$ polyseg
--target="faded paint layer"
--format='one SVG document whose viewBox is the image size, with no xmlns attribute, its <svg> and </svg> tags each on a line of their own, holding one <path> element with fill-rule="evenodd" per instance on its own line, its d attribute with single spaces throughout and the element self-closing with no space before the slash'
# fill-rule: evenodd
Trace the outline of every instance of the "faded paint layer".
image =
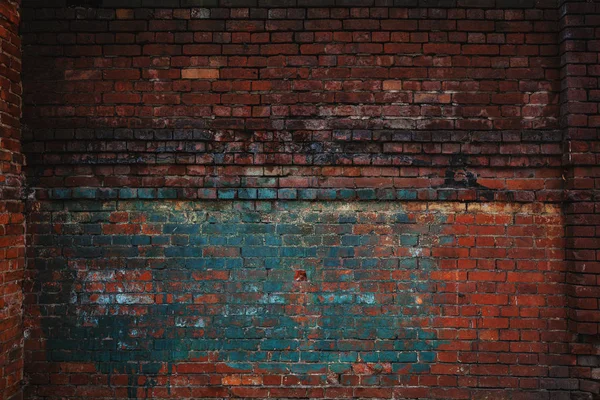
<svg viewBox="0 0 600 400">
<path fill-rule="evenodd" d="M 38 203 L 30 221 L 33 256 L 30 270 L 38 300 L 30 309 L 29 326 L 41 328 L 32 334 L 32 343 L 41 343 L 46 359 L 58 366 L 94 363 L 94 369 L 107 375 L 127 375 L 127 396 L 151 395 L 153 386 L 169 386 L 184 374 L 220 374 L 217 381 L 208 380 L 205 384 L 242 384 L 241 377 L 251 377 L 261 383 L 269 375 L 295 376 L 297 383 L 327 385 L 356 385 L 355 376 L 362 376 L 360 384 L 393 384 L 414 383 L 415 376 L 432 373 L 431 366 L 439 367 L 438 351 L 456 337 L 456 328 L 474 326 L 467 320 L 454 319 L 458 304 L 470 301 L 455 283 L 464 277 L 457 264 L 475 243 L 468 240 L 476 216 L 489 225 L 490 242 L 481 242 L 479 257 L 525 257 L 520 253 L 509 254 L 516 239 L 505 240 L 494 236 L 507 234 L 507 226 L 518 221 L 520 212 L 531 213 L 530 206 L 495 206 L 440 203 L 403 203 L 215 202 L 92 201 Z M 558 223 L 554 207 L 541 208 L 552 224 Z M 526 257 L 553 258 L 552 253 L 540 248 Z M 552 225 L 534 235 L 557 235 Z M 493 294 L 481 294 L 477 299 L 485 304 Z"/>
</svg>

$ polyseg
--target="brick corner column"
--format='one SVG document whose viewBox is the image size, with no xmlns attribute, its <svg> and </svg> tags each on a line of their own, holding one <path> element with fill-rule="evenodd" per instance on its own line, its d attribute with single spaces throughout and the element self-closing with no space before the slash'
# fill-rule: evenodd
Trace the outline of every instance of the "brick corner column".
<svg viewBox="0 0 600 400">
<path fill-rule="evenodd" d="M 571 351 L 577 356 L 577 365 L 573 367 L 571 376 L 579 379 L 579 392 L 573 395 L 578 399 L 593 399 L 600 394 L 600 134 L 600 117 L 598 113 L 600 67 L 599 63 L 600 41 L 600 3 L 583 0 L 561 0 L 559 10 L 561 62 L 561 119 L 564 133 L 565 198 L 566 254 L 570 328 L 574 335 Z"/>
<path fill-rule="evenodd" d="M 23 177 L 22 168 L 24 160 L 21 151 L 21 131 L 20 127 L 22 86 L 21 81 L 21 46 L 19 33 L 20 13 L 20 0 L 1 0 L 0 5 L 0 399 L 22 399 L 21 385 L 23 377 L 23 332 L 22 313 L 23 297 L 22 286 L 25 262 L 24 231 L 24 204 L 22 198 Z"/>
</svg>

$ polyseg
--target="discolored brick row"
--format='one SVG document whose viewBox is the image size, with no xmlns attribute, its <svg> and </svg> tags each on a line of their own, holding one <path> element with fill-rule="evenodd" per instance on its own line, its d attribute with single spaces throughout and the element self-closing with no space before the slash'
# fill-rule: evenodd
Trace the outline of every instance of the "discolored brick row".
<svg viewBox="0 0 600 400">
<path fill-rule="evenodd" d="M 375 200 L 379 201 L 410 200 L 477 201 L 487 200 L 524 202 L 541 201 L 552 203 L 560 202 L 562 198 L 562 190 L 524 190 L 520 187 L 514 190 L 472 189 L 451 187 L 436 189 L 423 188 L 413 189 L 415 183 L 426 187 L 428 182 L 408 179 L 398 186 L 404 188 L 366 188 L 360 189 L 342 188 L 331 188 L 328 184 L 327 188 L 273 188 L 271 184 L 262 188 L 247 189 L 233 188 L 201 188 L 187 187 L 180 189 L 147 188 L 133 189 L 105 188 L 100 189 L 90 188 L 73 189 L 65 188 L 53 189 L 49 191 L 40 190 L 35 193 L 37 197 L 45 199 L 131 199 L 135 198 L 146 199 L 269 199 L 293 200 L 297 199 L 314 200 Z"/>
</svg>

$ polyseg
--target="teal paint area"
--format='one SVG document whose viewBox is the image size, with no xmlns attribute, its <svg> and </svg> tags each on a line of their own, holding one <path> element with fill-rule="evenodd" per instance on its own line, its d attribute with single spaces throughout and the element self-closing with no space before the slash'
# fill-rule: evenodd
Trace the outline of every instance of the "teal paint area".
<svg viewBox="0 0 600 400">
<path fill-rule="evenodd" d="M 439 313 L 432 300 L 436 285 L 429 274 L 439 268 L 439 260 L 431 256 L 431 248 L 452 244 L 454 237 L 444 234 L 445 214 L 391 203 L 229 202 L 86 201 L 45 203 L 31 218 L 35 285 L 47 359 L 52 362 L 93 362 L 101 373 L 130 374 L 131 398 L 136 396 L 138 376 L 147 376 L 145 386 L 153 386 L 153 376 L 175 372 L 180 361 L 221 362 L 240 372 L 318 375 L 325 381 L 330 374 L 349 374 L 357 364 L 383 366 L 392 374 L 427 373 L 441 343 L 431 322 Z"/>
</svg>

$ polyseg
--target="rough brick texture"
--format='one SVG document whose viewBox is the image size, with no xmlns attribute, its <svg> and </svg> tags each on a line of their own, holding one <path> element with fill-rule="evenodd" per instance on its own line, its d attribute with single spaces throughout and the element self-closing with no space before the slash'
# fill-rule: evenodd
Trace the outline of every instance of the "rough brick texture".
<svg viewBox="0 0 600 400">
<path fill-rule="evenodd" d="M 28 158 L 29 197 L 27 223 L 26 348 L 27 398 L 260 398 L 591 399 L 600 393 L 598 348 L 598 144 L 598 46 L 600 3 L 585 1 L 509 0 L 24 0 L 22 34 L 24 45 L 24 148 Z"/>
<path fill-rule="evenodd" d="M 339 193 L 339 189 L 388 188 L 376 197 L 442 200 L 559 201 L 561 197 L 561 132 L 559 128 L 559 68 L 557 11 L 555 1 L 538 1 L 536 8 L 529 8 L 526 2 L 507 2 L 512 8 L 483 7 L 491 2 L 448 1 L 422 2 L 445 8 L 369 7 L 329 7 L 326 1 L 292 3 L 284 9 L 254 1 L 225 3 L 213 8 L 167 8 L 180 1 L 133 1 L 119 3 L 123 8 L 110 7 L 111 2 L 96 2 L 106 7 L 50 8 L 55 2 L 33 1 L 25 11 L 26 74 L 26 111 L 29 162 L 38 198 L 119 196 L 118 187 L 141 188 L 133 197 L 163 197 L 157 189 L 170 188 L 163 196 L 177 198 L 251 198 L 264 193 L 239 193 L 238 188 L 267 188 L 263 196 L 273 196 L 269 189 L 293 189 L 274 196 L 316 198 L 371 196 L 364 193 Z M 212 6 L 212 1 L 182 3 Z M 411 6 L 416 0 L 398 3 Z"/>
<path fill-rule="evenodd" d="M 18 28 L 20 19 L 19 8 L 19 1 L 5 1 L 0 2 L 0 399 L 16 399 L 21 397 L 21 384 L 23 373 L 23 327 L 22 323 L 23 305 L 22 283 L 25 263 L 24 230 L 24 205 L 21 199 L 22 177 L 21 132 L 20 128 L 21 108 L 21 46 Z"/>
<path fill-rule="evenodd" d="M 307 397 L 350 398 L 372 397 L 467 398 L 471 395 L 511 398 L 515 392 L 576 388 L 577 381 L 561 374 L 574 361 L 568 350 L 562 254 L 562 220 L 559 206 L 444 203 L 306 202 L 148 202 L 114 201 L 40 202 L 30 214 L 30 231 L 35 315 L 40 315 L 29 328 L 29 397 L 115 397 L 184 398 L 240 396 L 266 398 Z"/>
<path fill-rule="evenodd" d="M 569 296 L 571 328 L 579 337 L 573 348 L 573 353 L 578 355 L 576 376 L 582 378 L 581 389 L 600 396 L 600 302 L 600 140 L 599 131 L 600 123 L 598 105 L 600 98 L 600 87 L 598 83 L 600 43 L 600 4 L 575 1 L 563 1 L 560 8 L 561 72 L 563 79 L 561 101 L 562 124 L 565 130 L 565 170 L 567 179 L 565 205 L 566 243 L 566 260 L 568 267 Z"/>
</svg>

